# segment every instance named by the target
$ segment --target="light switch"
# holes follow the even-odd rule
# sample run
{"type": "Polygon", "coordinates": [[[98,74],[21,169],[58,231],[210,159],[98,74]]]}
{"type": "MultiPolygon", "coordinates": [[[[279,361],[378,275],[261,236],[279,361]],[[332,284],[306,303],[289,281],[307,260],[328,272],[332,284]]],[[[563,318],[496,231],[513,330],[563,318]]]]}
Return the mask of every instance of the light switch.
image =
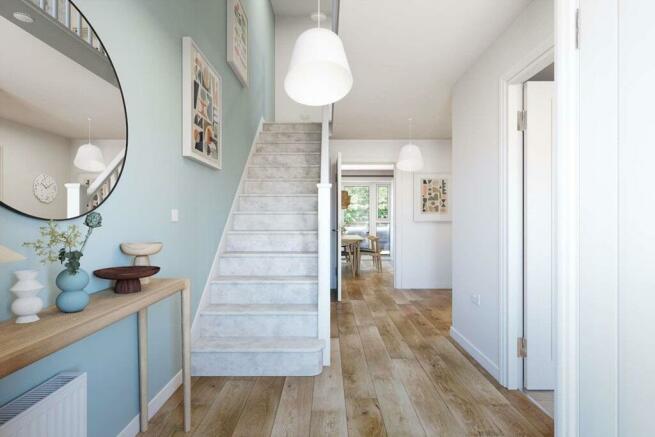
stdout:
{"type": "Polygon", "coordinates": [[[171,212],[171,222],[177,223],[178,221],[179,223],[179,210],[177,209],[172,209],[171,212]]]}
{"type": "Polygon", "coordinates": [[[478,294],[474,294],[472,295],[471,296],[471,302],[475,304],[476,306],[480,306],[481,302],[481,296],[478,294]]]}

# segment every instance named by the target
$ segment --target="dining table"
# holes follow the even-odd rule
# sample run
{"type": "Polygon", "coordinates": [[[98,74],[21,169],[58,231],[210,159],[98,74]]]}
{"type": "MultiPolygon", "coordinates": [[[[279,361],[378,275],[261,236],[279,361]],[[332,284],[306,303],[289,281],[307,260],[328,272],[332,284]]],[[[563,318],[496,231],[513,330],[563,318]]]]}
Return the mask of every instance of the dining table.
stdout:
{"type": "Polygon", "coordinates": [[[341,246],[350,254],[351,258],[351,267],[353,276],[359,276],[359,268],[361,259],[361,255],[360,248],[361,244],[364,239],[362,236],[354,234],[342,234],[341,239],[341,246]]]}

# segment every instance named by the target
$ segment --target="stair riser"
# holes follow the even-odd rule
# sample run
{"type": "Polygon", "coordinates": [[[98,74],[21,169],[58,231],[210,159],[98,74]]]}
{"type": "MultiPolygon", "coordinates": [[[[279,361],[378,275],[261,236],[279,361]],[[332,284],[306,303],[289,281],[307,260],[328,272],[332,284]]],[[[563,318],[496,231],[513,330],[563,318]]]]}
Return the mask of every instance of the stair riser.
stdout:
{"type": "Polygon", "coordinates": [[[317,335],[317,315],[311,315],[224,315],[200,314],[201,336],[206,337],[257,337],[261,336],[268,337],[311,337],[317,335]]]}
{"type": "Polygon", "coordinates": [[[317,234],[272,234],[259,233],[255,234],[228,234],[226,241],[226,251],[247,252],[257,252],[261,251],[276,252],[316,252],[318,244],[317,234]]]}
{"type": "Polygon", "coordinates": [[[281,179],[298,178],[315,179],[318,183],[320,176],[320,168],[316,166],[314,167],[248,167],[248,178],[253,179],[281,179]]]}
{"type": "Polygon", "coordinates": [[[317,299],[318,287],[316,283],[249,283],[216,283],[212,284],[210,294],[210,304],[317,304],[317,299]]]}
{"type": "Polygon", "coordinates": [[[245,194],[316,194],[318,190],[317,185],[318,181],[279,181],[246,181],[244,187],[245,194]]]}
{"type": "Polygon", "coordinates": [[[262,132],[259,137],[258,143],[275,143],[310,142],[316,142],[321,140],[321,132],[316,132],[262,132]]]}
{"type": "Polygon", "coordinates": [[[318,123],[275,123],[273,124],[264,124],[263,128],[263,132],[306,132],[321,133],[321,125],[318,123]]]}
{"type": "Polygon", "coordinates": [[[320,143],[262,143],[257,145],[256,151],[259,153],[315,153],[320,152],[320,143]]]}
{"type": "Polygon", "coordinates": [[[320,163],[320,155],[316,154],[294,154],[286,155],[264,154],[256,154],[252,156],[251,165],[260,166],[294,166],[317,165],[320,163]]]}
{"type": "Polygon", "coordinates": [[[226,276],[315,276],[318,274],[317,257],[272,257],[274,256],[240,257],[222,256],[219,260],[219,276],[226,276]]]}
{"type": "Polygon", "coordinates": [[[269,215],[246,214],[244,215],[235,215],[233,218],[233,230],[259,230],[263,231],[268,230],[294,230],[303,231],[307,230],[312,231],[317,230],[317,214],[291,214],[269,215]]]}
{"type": "Polygon", "coordinates": [[[245,196],[239,198],[239,211],[247,212],[258,211],[267,211],[271,212],[284,211],[292,211],[305,212],[316,211],[318,207],[318,202],[317,197],[269,197],[245,196]]]}
{"type": "Polygon", "coordinates": [[[312,376],[320,374],[322,370],[322,351],[314,352],[252,352],[248,353],[238,352],[194,352],[192,356],[192,374],[198,376],[312,376]]]}

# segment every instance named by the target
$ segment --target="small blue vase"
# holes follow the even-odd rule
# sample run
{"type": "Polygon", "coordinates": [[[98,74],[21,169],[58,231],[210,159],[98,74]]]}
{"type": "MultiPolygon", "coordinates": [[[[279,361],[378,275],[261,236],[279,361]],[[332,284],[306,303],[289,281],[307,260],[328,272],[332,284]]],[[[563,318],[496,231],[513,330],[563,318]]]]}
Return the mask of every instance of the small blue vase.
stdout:
{"type": "Polygon", "coordinates": [[[66,270],[61,271],[56,278],[56,285],[63,291],[56,297],[56,304],[59,310],[65,313],[73,313],[82,311],[89,304],[89,296],[84,289],[88,284],[90,279],[88,273],[81,268],[77,273],[72,274],[66,270]]]}

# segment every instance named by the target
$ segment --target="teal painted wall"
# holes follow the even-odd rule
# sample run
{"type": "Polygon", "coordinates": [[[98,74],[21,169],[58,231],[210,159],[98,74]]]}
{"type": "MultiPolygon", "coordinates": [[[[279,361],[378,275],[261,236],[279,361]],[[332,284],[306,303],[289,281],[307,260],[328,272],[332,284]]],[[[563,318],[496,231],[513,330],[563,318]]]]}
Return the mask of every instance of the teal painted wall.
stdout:
{"type": "MultiPolygon", "coordinates": [[[[103,267],[129,264],[128,258],[120,253],[117,245],[123,241],[164,241],[164,251],[153,259],[162,269],[160,276],[189,276],[193,285],[193,307],[195,313],[259,120],[274,119],[274,16],[269,0],[244,0],[250,26],[250,88],[242,88],[226,62],[226,0],[78,0],[78,5],[101,37],[115,65],[125,94],[129,123],[129,149],[123,177],[110,199],[98,209],[104,216],[104,226],[92,236],[81,265],[88,271],[103,267]],[[191,35],[222,76],[224,92],[224,170],[216,171],[181,156],[181,37],[191,35]],[[180,209],[180,223],[170,223],[171,208],[180,209]]],[[[135,317],[130,317],[106,329],[5,378],[0,381],[0,406],[60,371],[83,371],[88,373],[89,391],[89,436],[115,436],[138,412],[137,330],[135,317]]],[[[150,393],[153,397],[180,369],[179,300],[170,299],[151,307],[149,332],[150,372],[150,393]]],[[[53,280],[61,266],[42,267],[29,251],[20,247],[22,242],[35,239],[43,222],[26,218],[0,207],[0,243],[29,256],[28,261],[0,266],[0,321],[10,318],[10,289],[14,269],[41,268],[40,280],[51,285],[41,295],[51,304],[56,294],[53,280]]],[[[107,287],[107,282],[93,279],[88,291],[96,291],[107,287]]]]}

